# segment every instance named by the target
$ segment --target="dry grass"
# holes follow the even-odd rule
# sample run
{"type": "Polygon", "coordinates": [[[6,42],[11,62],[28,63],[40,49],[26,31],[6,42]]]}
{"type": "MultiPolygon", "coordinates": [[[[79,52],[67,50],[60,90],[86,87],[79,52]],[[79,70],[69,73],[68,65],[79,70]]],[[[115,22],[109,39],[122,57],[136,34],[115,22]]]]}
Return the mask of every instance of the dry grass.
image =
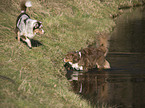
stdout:
{"type": "Polygon", "coordinates": [[[45,34],[41,36],[37,36],[33,39],[39,41],[42,45],[30,49],[23,43],[18,43],[14,36],[16,36],[14,32],[15,24],[16,19],[20,12],[19,0],[2,0],[0,6],[0,44],[1,50],[0,61],[0,107],[5,108],[10,107],[14,108],[21,107],[33,107],[38,108],[42,107],[61,108],[87,108],[92,107],[86,100],[82,99],[77,95],[73,93],[68,82],[65,77],[65,70],[63,67],[63,58],[66,53],[70,51],[78,50],[82,47],[85,47],[96,40],[96,35],[101,32],[105,32],[110,33],[115,25],[114,21],[110,18],[110,14],[111,15],[119,13],[118,6],[121,3],[131,3],[132,5],[135,0],[129,1],[131,0],[125,0],[129,2],[127,2],[121,0],[117,1],[111,0],[105,0],[105,2],[100,2],[100,0],[36,0],[32,0],[33,5],[32,8],[28,9],[28,14],[34,19],[42,21],[44,26],[45,34]]]}

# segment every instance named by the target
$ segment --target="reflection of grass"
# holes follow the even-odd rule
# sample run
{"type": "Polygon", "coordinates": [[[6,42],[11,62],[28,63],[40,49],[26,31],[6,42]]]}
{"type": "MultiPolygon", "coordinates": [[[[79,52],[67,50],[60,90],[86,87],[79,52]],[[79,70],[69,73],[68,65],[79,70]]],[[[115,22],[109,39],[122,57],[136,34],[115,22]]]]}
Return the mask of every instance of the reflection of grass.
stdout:
{"type": "Polygon", "coordinates": [[[0,64],[0,75],[10,78],[11,80],[15,81],[15,85],[7,80],[0,78],[0,102],[1,107],[49,107],[53,108],[70,107],[85,107],[90,108],[89,104],[84,100],[80,99],[80,97],[69,90],[70,86],[65,77],[65,71],[63,67],[63,58],[66,53],[73,50],[78,50],[82,47],[85,47],[96,39],[96,34],[100,32],[110,32],[115,24],[111,18],[110,20],[110,15],[118,13],[118,4],[122,1],[117,2],[108,0],[104,0],[107,2],[99,2],[99,0],[82,1],[78,0],[72,1],[74,0],[32,0],[33,6],[29,9],[28,13],[33,19],[37,19],[43,22],[45,33],[44,35],[35,37],[34,40],[38,40],[42,45],[37,47],[33,47],[33,49],[29,49],[25,44],[16,42],[14,30],[15,22],[17,17],[20,12],[19,4],[19,0],[14,0],[10,2],[9,0],[2,0],[0,8],[0,42],[1,49],[0,64]]]}

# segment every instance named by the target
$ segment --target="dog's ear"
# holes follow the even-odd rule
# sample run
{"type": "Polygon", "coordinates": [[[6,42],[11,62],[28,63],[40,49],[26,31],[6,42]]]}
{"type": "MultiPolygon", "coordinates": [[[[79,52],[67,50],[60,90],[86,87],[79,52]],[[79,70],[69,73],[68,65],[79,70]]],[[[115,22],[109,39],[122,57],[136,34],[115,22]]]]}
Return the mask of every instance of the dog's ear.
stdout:
{"type": "Polygon", "coordinates": [[[37,22],[39,27],[40,28],[44,27],[42,26],[42,22],[40,21],[37,22]]]}
{"type": "Polygon", "coordinates": [[[85,55],[85,50],[82,49],[81,51],[80,49],[81,55],[85,55]]]}
{"type": "Polygon", "coordinates": [[[75,63],[79,61],[80,57],[79,58],[79,53],[74,53],[73,56],[73,63],[75,63]]]}
{"type": "Polygon", "coordinates": [[[37,22],[34,26],[35,29],[39,27],[39,26],[37,22]]]}
{"type": "Polygon", "coordinates": [[[37,21],[34,26],[34,29],[42,28],[42,22],[38,21],[37,21]]]}
{"type": "Polygon", "coordinates": [[[68,53],[70,54],[65,55],[66,60],[67,59],[71,59],[72,58],[72,54],[68,53]]]}

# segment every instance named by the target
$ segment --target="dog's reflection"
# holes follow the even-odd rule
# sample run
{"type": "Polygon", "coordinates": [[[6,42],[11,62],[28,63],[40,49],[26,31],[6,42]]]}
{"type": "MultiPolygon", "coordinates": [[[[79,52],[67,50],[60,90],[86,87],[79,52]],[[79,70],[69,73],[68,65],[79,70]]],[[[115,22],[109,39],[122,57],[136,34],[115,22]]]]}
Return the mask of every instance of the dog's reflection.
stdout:
{"type": "MultiPolygon", "coordinates": [[[[69,80],[72,86],[73,91],[76,93],[82,94],[85,95],[89,95],[89,96],[93,94],[97,94],[97,97],[103,98],[104,96],[106,97],[108,89],[108,82],[106,80],[108,76],[108,74],[103,74],[100,72],[99,71],[96,73],[95,74],[90,72],[90,71],[86,72],[73,70],[73,68],[69,67],[66,68],[68,69],[67,72],[66,76],[68,80],[68,82],[69,80]]],[[[90,70],[92,71],[94,70],[90,70]]]]}

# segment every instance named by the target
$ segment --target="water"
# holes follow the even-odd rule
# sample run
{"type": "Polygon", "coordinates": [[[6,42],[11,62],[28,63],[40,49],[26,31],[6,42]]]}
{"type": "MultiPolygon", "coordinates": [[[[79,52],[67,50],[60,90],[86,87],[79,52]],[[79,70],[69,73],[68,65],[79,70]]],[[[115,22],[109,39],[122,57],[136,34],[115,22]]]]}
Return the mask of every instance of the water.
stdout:
{"type": "Polygon", "coordinates": [[[93,106],[97,105],[97,102],[108,104],[112,106],[116,106],[119,108],[144,108],[145,106],[145,55],[143,54],[113,54],[115,53],[107,55],[109,56],[107,57],[108,61],[110,61],[112,69],[99,71],[95,69],[89,72],[85,73],[76,71],[70,72],[68,72],[66,76],[71,83],[74,92],[79,94],[84,98],[88,100],[93,106]]]}
{"type": "Polygon", "coordinates": [[[97,104],[101,104],[110,105],[114,107],[121,108],[145,108],[145,11],[143,8],[139,8],[135,10],[130,10],[120,17],[119,17],[117,21],[117,25],[112,34],[112,37],[110,43],[110,52],[107,56],[107,60],[109,61],[111,65],[111,69],[107,70],[102,70],[100,71],[95,69],[90,71],[86,73],[77,71],[69,72],[67,72],[66,76],[70,82],[72,86],[72,90],[76,93],[79,94],[90,103],[93,107],[97,107],[97,104]]]}
{"type": "Polygon", "coordinates": [[[118,18],[116,22],[117,22],[116,28],[114,30],[111,37],[110,46],[110,52],[144,52],[145,54],[145,8],[138,8],[134,10],[134,9],[127,10],[127,12],[118,18]]]}

